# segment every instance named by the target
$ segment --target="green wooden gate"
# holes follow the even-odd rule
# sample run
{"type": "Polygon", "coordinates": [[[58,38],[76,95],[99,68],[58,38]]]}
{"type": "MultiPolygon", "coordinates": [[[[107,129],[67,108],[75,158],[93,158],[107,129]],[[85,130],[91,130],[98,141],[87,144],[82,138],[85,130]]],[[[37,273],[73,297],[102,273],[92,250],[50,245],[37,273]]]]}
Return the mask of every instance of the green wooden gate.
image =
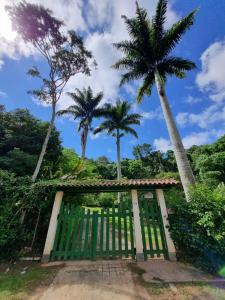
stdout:
{"type": "Polygon", "coordinates": [[[55,240],[51,256],[51,260],[86,259],[90,259],[94,260],[98,257],[112,258],[121,257],[130,257],[135,258],[134,237],[132,204],[130,200],[127,202],[121,202],[118,206],[114,206],[106,208],[93,209],[81,207],[75,207],[73,204],[62,202],[58,219],[58,223],[55,240]]]}
{"type": "Polygon", "coordinates": [[[163,255],[165,259],[168,259],[168,252],[164,229],[163,224],[161,212],[160,208],[155,197],[152,199],[145,199],[143,196],[139,198],[140,219],[142,234],[143,247],[144,259],[146,260],[149,258],[159,257],[163,255]]]}

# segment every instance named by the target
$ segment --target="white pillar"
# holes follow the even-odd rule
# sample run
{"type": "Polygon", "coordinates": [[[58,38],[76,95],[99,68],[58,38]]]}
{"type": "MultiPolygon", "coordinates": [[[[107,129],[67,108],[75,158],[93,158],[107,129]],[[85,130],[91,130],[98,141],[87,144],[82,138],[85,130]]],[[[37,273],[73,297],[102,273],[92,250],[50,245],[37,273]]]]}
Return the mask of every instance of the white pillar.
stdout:
{"type": "Polygon", "coordinates": [[[54,243],[57,226],[58,220],[57,220],[61,205],[63,196],[63,192],[61,191],[57,191],[59,192],[56,192],[55,198],[52,210],[52,212],[50,220],[44,249],[42,258],[42,262],[45,262],[49,260],[51,251],[52,251],[54,243]]]}
{"type": "Polygon", "coordinates": [[[140,216],[140,212],[139,208],[138,199],[137,190],[131,190],[132,198],[132,203],[134,222],[134,232],[135,236],[136,252],[136,260],[138,261],[142,261],[144,260],[143,247],[142,235],[141,231],[140,216]]]}
{"type": "Polygon", "coordinates": [[[168,216],[165,200],[163,190],[161,189],[156,189],[156,193],[162,216],[163,223],[165,234],[166,241],[167,243],[169,258],[171,260],[176,261],[176,252],[174,244],[172,239],[170,235],[168,227],[169,227],[168,216]]]}

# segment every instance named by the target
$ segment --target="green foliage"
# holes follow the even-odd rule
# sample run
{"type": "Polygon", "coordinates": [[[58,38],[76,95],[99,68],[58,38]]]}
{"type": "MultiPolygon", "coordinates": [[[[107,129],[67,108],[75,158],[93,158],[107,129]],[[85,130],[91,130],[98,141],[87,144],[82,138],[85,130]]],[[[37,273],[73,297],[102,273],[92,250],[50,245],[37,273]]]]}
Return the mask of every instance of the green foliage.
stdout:
{"type": "MultiPolygon", "coordinates": [[[[0,127],[0,168],[11,171],[20,176],[30,175],[33,173],[37,160],[38,155],[39,155],[48,125],[48,123],[39,120],[32,116],[28,110],[20,109],[16,109],[15,111],[9,112],[2,110],[0,113],[1,122],[0,127]]],[[[58,159],[61,153],[61,142],[59,138],[59,132],[54,128],[53,128],[48,147],[48,151],[45,157],[43,168],[50,163],[54,165],[58,159]]]]}
{"type": "Polygon", "coordinates": [[[98,107],[102,100],[103,96],[102,91],[94,96],[93,92],[90,86],[86,89],[81,90],[77,89],[72,93],[68,93],[71,97],[74,102],[74,104],[70,106],[66,109],[58,111],[57,113],[60,117],[60,115],[71,115],[75,120],[79,118],[78,132],[82,129],[81,136],[82,158],[85,158],[88,131],[93,129],[91,126],[94,118],[98,118],[102,115],[103,109],[98,107]]]}
{"type": "Polygon", "coordinates": [[[218,272],[225,262],[225,187],[223,184],[215,188],[210,187],[206,185],[200,184],[193,188],[190,193],[191,197],[191,202],[187,203],[183,202],[175,202],[171,205],[173,213],[169,216],[171,227],[171,234],[179,251],[179,256],[207,270],[214,272],[218,272]]]}
{"type": "Polygon", "coordinates": [[[123,17],[130,39],[114,44],[117,49],[123,52],[124,56],[114,64],[114,68],[126,71],[122,74],[121,85],[125,84],[133,80],[138,80],[142,79],[142,83],[137,94],[137,101],[140,102],[144,95],[150,95],[152,87],[154,84],[157,75],[164,84],[168,76],[175,76],[179,78],[184,78],[187,71],[195,68],[195,64],[191,61],[180,57],[172,56],[171,52],[172,52],[184,34],[190,27],[193,24],[196,11],[193,11],[189,14],[177,22],[170,28],[166,31],[165,27],[167,6],[167,0],[162,0],[158,2],[155,15],[150,21],[146,9],[140,7],[136,1],[136,16],[133,18],[123,17]]]}
{"type": "Polygon", "coordinates": [[[180,180],[180,177],[178,172],[162,172],[158,174],[155,176],[155,177],[159,179],[171,179],[169,178],[173,179],[180,180]]]}
{"type": "Polygon", "coordinates": [[[116,179],[116,164],[114,162],[110,162],[107,157],[103,156],[101,157],[99,157],[95,162],[97,171],[102,179],[107,179],[109,180],[116,179]]]}
{"type": "Polygon", "coordinates": [[[215,186],[221,182],[225,182],[225,167],[224,169],[225,161],[225,135],[224,135],[214,143],[210,145],[198,146],[193,146],[187,151],[195,173],[201,182],[206,183],[211,186],[215,186]]]}
{"type": "Polygon", "coordinates": [[[122,101],[118,100],[114,106],[110,104],[106,104],[103,109],[102,115],[105,119],[100,125],[99,127],[94,130],[94,134],[100,133],[105,131],[106,133],[115,137],[120,138],[126,134],[131,134],[137,138],[137,134],[135,130],[130,126],[133,125],[140,125],[140,123],[141,115],[132,113],[133,114],[129,114],[130,108],[131,110],[131,104],[126,101],[122,101]]]}
{"type": "Polygon", "coordinates": [[[133,149],[133,154],[136,159],[141,160],[142,164],[144,168],[147,168],[148,174],[147,178],[150,177],[154,177],[158,174],[168,172],[177,172],[177,168],[175,159],[173,151],[170,150],[165,153],[163,153],[159,151],[154,151],[152,148],[150,144],[144,143],[145,144],[135,146],[133,149]]]}
{"type": "Polygon", "coordinates": [[[5,259],[12,259],[18,256],[20,250],[26,246],[30,246],[33,234],[38,211],[41,207],[42,211],[42,220],[37,239],[39,242],[37,248],[42,247],[46,233],[47,225],[49,218],[50,208],[52,201],[53,191],[41,190],[34,190],[31,185],[31,180],[27,177],[18,177],[14,174],[6,171],[0,170],[0,249],[1,247],[0,256],[0,260],[5,259]],[[26,211],[25,219],[23,224],[21,224],[21,217],[24,211],[26,211]]]}

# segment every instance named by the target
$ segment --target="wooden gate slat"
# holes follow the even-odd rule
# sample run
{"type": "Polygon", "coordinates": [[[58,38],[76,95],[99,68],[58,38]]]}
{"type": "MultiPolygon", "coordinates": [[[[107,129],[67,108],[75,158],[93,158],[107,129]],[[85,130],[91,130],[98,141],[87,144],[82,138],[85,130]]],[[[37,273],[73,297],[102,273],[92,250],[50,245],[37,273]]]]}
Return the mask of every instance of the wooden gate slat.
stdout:
{"type": "Polygon", "coordinates": [[[119,256],[122,257],[122,239],[121,224],[121,203],[119,203],[118,208],[118,248],[119,256]]]}
{"type": "Polygon", "coordinates": [[[113,203],[112,210],[112,255],[113,257],[117,256],[115,254],[115,206],[113,203]]]}
{"type": "Polygon", "coordinates": [[[108,258],[109,254],[109,207],[107,207],[107,211],[106,222],[106,255],[108,258]]]}
{"type": "Polygon", "coordinates": [[[128,204],[129,214],[129,222],[130,232],[131,248],[132,258],[135,259],[134,243],[133,229],[133,225],[132,210],[132,204],[130,200],[128,204]]]}
{"type": "Polygon", "coordinates": [[[77,241],[78,229],[79,219],[79,215],[80,211],[78,209],[77,214],[77,216],[75,213],[74,219],[73,234],[72,239],[71,254],[71,258],[75,258],[77,255],[76,247],[77,245],[77,241]]]}
{"type": "Polygon", "coordinates": [[[139,204],[140,216],[141,229],[142,233],[143,251],[144,255],[144,259],[147,260],[146,242],[145,232],[144,227],[143,210],[143,201],[141,200],[139,200],[139,204]]]}
{"type": "Polygon", "coordinates": [[[126,204],[124,201],[123,205],[123,209],[124,225],[124,232],[125,248],[125,256],[127,259],[128,255],[128,242],[127,227],[127,217],[126,208],[126,204]]]}
{"type": "Polygon", "coordinates": [[[85,210],[83,209],[81,214],[81,218],[79,224],[79,237],[78,246],[77,257],[80,258],[81,256],[82,244],[83,230],[84,218],[85,210]]]}
{"type": "Polygon", "coordinates": [[[103,254],[103,248],[104,242],[103,244],[104,238],[104,209],[101,209],[101,218],[100,233],[100,240],[99,255],[102,256],[103,254]]]}
{"type": "Polygon", "coordinates": [[[159,248],[158,235],[157,229],[156,216],[155,207],[155,203],[151,202],[150,201],[151,205],[151,212],[152,220],[154,235],[155,244],[157,257],[160,257],[160,252],[159,248]]]}
{"type": "Polygon", "coordinates": [[[89,248],[88,249],[89,245],[89,225],[90,221],[89,223],[90,219],[90,211],[88,208],[87,213],[85,216],[86,220],[85,236],[84,247],[84,256],[85,258],[89,258],[90,257],[89,248]]]}
{"type": "Polygon", "coordinates": [[[148,235],[149,246],[150,254],[151,257],[154,257],[153,244],[152,240],[152,236],[150,220],[149,209],[147,208],[149,208],[147,204],[147,201],[144,201],[145,216],[146,220],[147,229],[148,235]]]}

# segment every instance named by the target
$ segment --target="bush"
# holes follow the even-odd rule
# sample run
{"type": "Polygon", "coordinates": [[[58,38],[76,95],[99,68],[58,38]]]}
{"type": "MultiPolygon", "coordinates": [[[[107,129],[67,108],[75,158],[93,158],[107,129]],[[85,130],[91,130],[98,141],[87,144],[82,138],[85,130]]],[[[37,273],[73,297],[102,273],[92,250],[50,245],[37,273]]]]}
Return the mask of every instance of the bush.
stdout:
{"type": "Polygon", "coordinates": [[[7,171],[0,170],[0,260],[7,260],[16,259],[18,256],[20,251],[25,247],[30,247],[39,210],[41,208],[41,216],[38,229],[35,248],[40,252],[42,249],[46,234],[49,219],[51,211],[52,201],[51,201],[53,194],[48,191],[35,189],[33,188],[29,177],[18,177],[14,174],[7,171]],[[24,211],[26,212],[24,222],[21,224],[21,217],[24,211]]]}
{"type": "Polygon", "coordinates": [[[173,213],[169,215],[171,235],[175,243],[178,250],[178,258],[184,259],[205,270],[212,272],[218,272],[225,263],[225,189],[224,185],[221,185],[216,188],[211,188],[203,184],[200,184],[190,191],[191,198],[191,202],[187,203],[182,200],[178,205],[177,201],[171,204],[173,213]]]}

